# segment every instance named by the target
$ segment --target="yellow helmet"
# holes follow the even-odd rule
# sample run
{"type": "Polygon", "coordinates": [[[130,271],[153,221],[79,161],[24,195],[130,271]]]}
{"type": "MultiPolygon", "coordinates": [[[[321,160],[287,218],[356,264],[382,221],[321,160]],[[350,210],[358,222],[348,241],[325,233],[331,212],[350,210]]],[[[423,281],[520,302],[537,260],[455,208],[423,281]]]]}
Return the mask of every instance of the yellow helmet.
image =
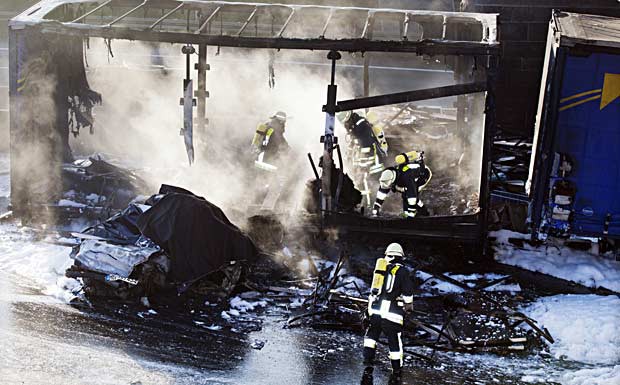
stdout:
{"type": "Polygon", "coordinates": [[[395,163],[398,165],[413,162],[419,159],[420,155],[417,151],[408,151],[410,152],[398,154],[395,158],[395,163]]]}
{"type": "Polygon", "coordinates": [[[375,124],[377,123],[379,119],[376,113],[372,111],[369,111],[366,115],[365,117],[370,123],[375,124]]]}

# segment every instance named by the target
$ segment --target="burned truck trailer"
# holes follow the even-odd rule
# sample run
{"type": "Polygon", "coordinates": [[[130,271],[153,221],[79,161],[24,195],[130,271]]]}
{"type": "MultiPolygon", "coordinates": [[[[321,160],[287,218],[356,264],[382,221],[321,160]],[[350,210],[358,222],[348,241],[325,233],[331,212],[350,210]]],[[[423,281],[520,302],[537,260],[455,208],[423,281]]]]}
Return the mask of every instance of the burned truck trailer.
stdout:
{"type": "Polygon", "coordinates": [[[527,183],[531,199],[530,219],[534,236],[578,236],[620,239],[620,151],[620,102],[620,19],[602,16],[570,13],[555,11],[550,22],[545,63],[543,74],[529,178],[527,183]]]}
{"type": "Polygon", "coordinates": [[[191,111],[196,109],[196,118],[184,127],[198,137],[203,135],[207,123],[207,46],[258,49],[327,51],[333,67],[327,94],[325,132],[321,139],[324,146],[323,168],[329,170],[333,162],[332,156],[337,140],[334,136],[334,116],[336,112],[448,97],[456,97],[456,123],[459,130],[467,131],[475,119],[483,122],[479,186],[479,211],[466,215],[441,216],[404,220],[376,219],[340,212],[333,203],[329,171],[322,174],[321,220],[323,225],[345,230],[389,234],[394,236],[460,240],[479,244],[486,230],[490,141],[494,127],[494,103],[493,84],[499,51],[496,14],[486,14],[300,5],[206,1],[146,0],[50,0],[40,2],[12,20],[10,24],[11,195],[13,211],[17,214],[24,213],[40,202],[36,186],[45,182],[47,196],[53,196],[60,184],[58,168],[72,158],[67,137],[93,125],[91,110],[104,97],[89,89],[84,62],[84,41],[90,38],[168,43],[197,45],[198,62],[194,70],[197,88],[185,95],[191,111]],[[443,63],[454,71],[454,84],[445,86],[374,96],[368,94],[368,62],[364,63],[364,97],[339,101],[334,75],[339,53],[401,53],[427,57],[443,63]],[[27,166],[35,156],[48,166],[46,171],[33,175],[27,166]],[[466,95],[484,92],[484,102],[477,108],[469,107],[466,95]],[[55,79],[55,86],[36,80],[42,77],[55,79]]]}

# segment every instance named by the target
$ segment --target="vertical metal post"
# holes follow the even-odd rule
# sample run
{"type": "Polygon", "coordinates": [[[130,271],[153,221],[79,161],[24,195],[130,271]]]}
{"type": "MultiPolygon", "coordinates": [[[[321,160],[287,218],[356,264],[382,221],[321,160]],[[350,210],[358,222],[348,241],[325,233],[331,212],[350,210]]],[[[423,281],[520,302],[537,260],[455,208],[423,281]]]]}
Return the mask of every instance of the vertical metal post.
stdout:
{"type": "MultiPolygon", "coordinates": [[[[369,94],[369,89],[370,85],[369,72],[370,57],[368,56],[370,55],[367,51],[364,55],[363,70],[363,96],[368,98],[369,94]]],[[[369,109],[367,107],[366,111],[367,113],[369,109]]]]}
{"type": "Polygon", "coordinates": [[[480,210],[479,215],[479,223],[480,227],[479,240],[481,248],[481,253],[484,258],[487,252],[486,236],[488,229],[488,218],[490,199],[490,193],[489,189],[490,185],[491,155],[491,141],[495,134],[495,84],[497,72],[497,59],[494,57],[489,58],[487,74],[487,88],[485,108],[485,120],[482,151],[482,162],[480,182],[479,205],[480,210]]]}
{"type": "Polygon", "coordinates": [[[206,116],[206,102],[209,95],[206,88],[206,83],[207,71],[209,70],[209,66],[207,63],[207,44],[200,44],[198,51],[198,63],[194,64],[197,71],[197,89],[195,92],[195,96],[197,100],[197,127],[196,125],[199,146],[201,147],[200,152],[205,154],[207,139],[207,132],[206,127],[208,123],[208,120],[206,116]]]}
{"type": "Polygon", "coordinates": [[[193,82],[191,78],[191,55],[195,53],[195,48],[189,44],[182,47],[182,52],[186,57],[186,77],[183,82],[183,97],[180,103],[183,107],[183,115],[184,119],[183,126],[181,130],[181,135],[183,136],[189,163],[191,165],[195,159],[195,154],[193,142],[194,130],[193,108],[196,107],[193,88],[193,82]]]}
{"type": "MultiPolygon", "coordinates": [[[[456,128],[458,137],[464,141],[468,134],[468,130],[465,119],[466,119],[467,95],[459,95],[456,99],[457,115],[456,128]]],[[[466,73],[469,69],[466,58],[459,56],[455,58],[455,68],[454,75],[455,79],[458,84],[465,83],[469,80],[466,77],[466,73]]]]}
{"type": "Polygon", "coordinates": [[[324,144],[324,148],[322,166],[321,203],[322,213],[327,216],[332,209],[331,174],[333,162],[332,152],[335,141],[334,133],[337,87],[335,84],[335,79],[336,61],[341,58],[340,52],[331,50],[326,57],[332,61],[331,74],[331,79],[327,94],[327,101],[322,111],[326,112],[325,134],[321,139],[324,144]]]}
{"type": "Polygon", "coordinates": [[[21,159],[19,159],[20,147],[18,141],[19,131],[24,130],[20,123],[20,112],[18,96],[18,81],[21,69],[19,65],[20,61],[19,52],[18,44],[18,40],[23,31],[17,31],[9,27],[9,119],[10,172],[11,205],[13,210],[17,215],[21,208],[21,202],[24,198],[24,193],[20,191],[23,183],[23,179],[20,174],[25,172],[26,168],[21,167],[21,159]]]}
{"type": "Polygon", "coordinates": [[[535,140],[537,147],[532,149],[532,155],[535,159],[534,172],[530,194],[531,200],[530,208],[531,214],[531,218],[532,240],[537,240],[539,233],[545,201],[548,197],[551,170],[553,163],[553,159],[552,152],[557,123],[561,89],[564,81],[564,67],[568,55],[569,49],[565,47],[559,47],[555,53],[555,57],[551,56],[549,67],[545,70],[549,72],[547,82],[551,82],[551,85],[547,84],[542,85],[547,89],[542,102],[544,103],[538,136],[535,140]]]}

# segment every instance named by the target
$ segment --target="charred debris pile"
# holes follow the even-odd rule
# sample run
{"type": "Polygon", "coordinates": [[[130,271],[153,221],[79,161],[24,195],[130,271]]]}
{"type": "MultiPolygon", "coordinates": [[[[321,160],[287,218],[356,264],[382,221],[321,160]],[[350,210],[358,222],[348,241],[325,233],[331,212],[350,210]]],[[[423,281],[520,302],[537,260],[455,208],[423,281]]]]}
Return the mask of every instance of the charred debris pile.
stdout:
{"type": "MultiPolygon", "coordinates": [[[[454,276],[414,267],[411,276],[417,287],[413,312],[406,315],[403,332],[405,351],[415,357],[429,362],[433,360],[436,351],[481,352],[493,352],[501,354],[534,351],[542,347],[543,340],[553,343],[553,338],[545,328],[538,325],[536,321],[515,309],[524,299],[515,294],[514,290],[519,288],[510,275],[488,274],[484,275],[454,276]],[[430,354],[421,354],[420,347],[430,348],[430,354]],[[453,290],[446,290],[446,286],[451,286],[453,290]]],[[[315,280],[310,294],[306,296],[302,307],[287,319],[287,327],[311,326],[315,328],[342,329],[362,332],[367,321],[368,290],[365,283],[345,272],[348,256],[343,253],[336,264],[320,271],[315,280]]]]}
{"type": "Polygon", "coordinates": [[[139,298],[148,305],[148,298],[166,292],[182,293],[188,291],[195,293],[211,292],[222,297],[228,296],[238,283],[245,268],[255,263],[259,257],[258,249],[252,240],[228,220],[222,210],[205,199],[179,187],[162,185],[158,194],[152,196],[141,203],[131,203],[127,208],[104,221],[72,235],[82,240],[72,251],[73,265],[66,272],[67,277],[83,279],[85,295],[90,298],[114,298],[125,300],[139,298]]]}
{"type": "Polygon", "coordinates": [[[421,196],[433,197],[431,215],[459,215],[476,213],[479,208],[478,183],[471,166],[476,161],[472,158],[481,154],[479,146],[480,139],[472,137],[472,127],[458,129],[456,109],[446,107],[417,105],[412,102],[379,110],[379,117],[386,131],[386,135],[391,147],[390,152],[399,153],[413,149],[425,152],[428,165],[433,171],[433,176],[421,196]]]}
{"type": "MultiPolygon", "coordinates": [[[[133,202],[112,217],[71,236],[79,241],[71,252],[74,263],[66,272],[67,277],[78,279],[81,283],[80,304],[115,303],[132,303],[143,310],[138,314],[153,314],[188,310],[205,318],[194,323],[216,332],[226,325],[243,332],[260,329],[265,314],[276,315],[285,328],[308,327],[363,333],[373,257],[359,257],[353,262],[345,246],[336,262],[314,256],[303,250],[291,250],[284,246],[287,231],[272,217],[252,217],[248,222],[248,235],[230,222],[222,210],[205,199],[178,187],[162,185],[159,192],[139,203],[133,202]]],[[[508,274],[457,276],[434,272],[429,264],[419,266],[415,266],[411,278],[418,286],[413,313],[408,314],[405,323],[405,345],[412,356],[431,362],[436,351],[480,352],[485,350],[500,353],[525,352],[540,348],[543,340],[554,341],[549,332],[515,308],[525,300],[517,295],[520,289],[508,274]]]]}

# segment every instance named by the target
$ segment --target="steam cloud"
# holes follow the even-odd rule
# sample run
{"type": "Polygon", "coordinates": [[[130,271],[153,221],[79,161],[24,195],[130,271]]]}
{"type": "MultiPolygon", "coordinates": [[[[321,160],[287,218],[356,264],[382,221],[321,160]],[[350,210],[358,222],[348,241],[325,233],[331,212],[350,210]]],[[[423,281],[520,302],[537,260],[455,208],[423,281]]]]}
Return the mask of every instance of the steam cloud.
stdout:
{"type": "MultiPolygon", "coordinates": [[[[207,89],[211,96],[207,101],[207,115],[209,119],[206,135],[195,131],[194,137],[197,159],[193,166],[188,166],[183,140],[179,133],[182,123],[182,109],[179,105],[185,73],[185,60],[180,45],[161,45],[167,72],[149,66],[154,47],[136,42],[112,41],[113,57],[108,56],[103,41],[91,40],[87,54],[89,80],[93,89],[102,93],[105,103],[95,109],[95,135],[82,134],[71,142],[74,153],[86,155],[95,152],[101,152],[134,165],[155,190],[160,183],[178,184],[206,197],[229,212],[242,209],[254,198],[256,182],[248,170],[254,167],[249,153],[251,140],[257,125],[279,110],[285,111],[289,117],[285,134],[294,154],[282,179],[295,182],[290,202],[300,202],[305,183],[313,174],[304,155],[309,151],[317,158],[323,151],[318,139],[323,134],[325,115],[320,109],[325,102],[330,67],[324,52],[249,50],[226,48],[209,47],[207,60],[211,67],[207,74],[207,89]],[[275,88],[269,88],[269,55],[274,55],[275,88]]],[[[386,128],[386,135],[409,137],[403,144],[404,149],[423,149],[436,177],[446,173],[458,183],[470,186],[477,192],[481,158],[482,122],[470,122],[470,131],[466,136],[448,135],[445,140],[427,140],[424,136],[401,127],[386,128]],[[457,173],[453,166],[455,153],[470,152],[457,173]]],[[[358,65],[357,69],[342,67],[337,71],[338,100],[362,95],[361,57],[345,54],[342,61],[358,65]]],[[[438,77],[430,73],[406,73],[417,77],[416,88],[446,85],[453,81],[450,72],[438,77]]],[[[418,65],[427,59],[409,56],[405,63],[402,56],[372,54],[372,66],[398,62],[402,67],[418,65]]],[[[406,79],[396,85],[399,89],[384,89],[395,83],[383,82],[382,72],[371,73],[371,94],[409,90],[406,79]]],[[[373,109],[383,119],[394,114],[393,106],[373,109]]],[[[195,54],[191,66],[191,75],[196,85],[195,54]]],[[[338,125],[336,133],[344,144],[344,129],[338,125]]],[[[435,100],[447,106],[453,101],[435,100]]],[[[396,154],[391,150],[389,161],[396,154]]]]}

